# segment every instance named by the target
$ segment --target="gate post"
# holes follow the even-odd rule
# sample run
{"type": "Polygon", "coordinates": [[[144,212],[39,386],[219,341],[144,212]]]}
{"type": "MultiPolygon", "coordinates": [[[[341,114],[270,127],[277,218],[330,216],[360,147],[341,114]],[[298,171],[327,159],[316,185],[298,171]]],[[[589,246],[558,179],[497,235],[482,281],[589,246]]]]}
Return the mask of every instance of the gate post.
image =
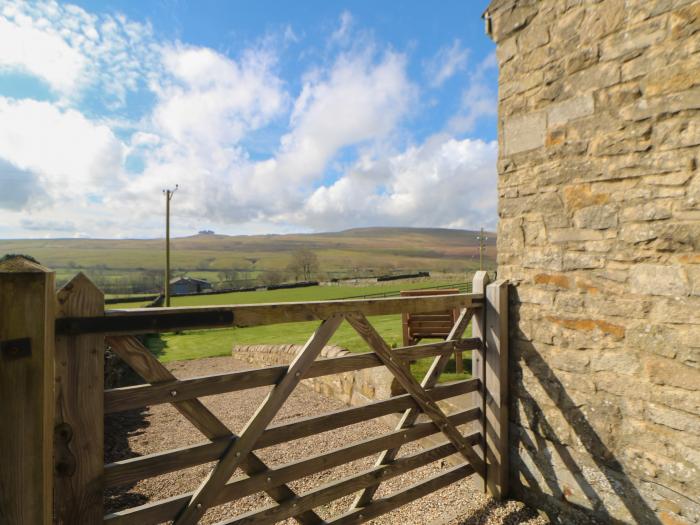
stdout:
{"type": "Polygon", "coordinates": [[[482,409],[482,420],[477,428],[484,438],[485,460],[486,465],[485,482],[483,478],[475,478],[475,482],[479,488],[498,500],[504,499],[508,492],[508,308],[508,281],[500,280],[490,283],[487,272],[480,271],[475,273],[473,280],[473,293],[484,294],[483,307],[475,312],[472,322],[472,336],[481,339],[484,348],[472,351],[472,376],[482,381],[481,390],[474,393],[475,405],[482,409]]]}
{"type": "Polygon", "coordinates": [[[52,519],[53,433],[54,402],[53,395],[54,333],[54,272],[27,258],[16,256],[0,260],[0,430],[0,522],[22,525],[36,524],[49,525],[52,519]]]}
{"type": "Polygon", "coordinates": [[[505,498],[508,492],[509,445],[508,430],[509,426],[508,407],[508,281],[498,280],[486,286],[485,302],[486,320],[485,340],[486,344],[486,356],[485,379],[486,399],[485,422],[487,476],[487,489],[491,496],[498,500],[505,498]]]}
{"type": "MultiPolygon", "coordinates": [[[[104,420],[104,334],[66,335],[58,334],[56,338],[56,367],[55,371],[56,393],[56,446],[55,511],[58,524],[96,525],[103,523],[104,420]]],[[[104,314],[104,295],[84,274],[80,273],[57,292],[57,318],[100,316],[104,314]]]]}
{"type": "MultiPolygon", "coordinates": [[[[486,347],[485,331],[486,323],[486,288],[490,279],[487,271],[477,271],[474,275],[472,283],[472,293],[477,294],[483,294],[484,298],[483,306],[475,310],[472,320],[472,337],[482,340],[482,348],[472,350],[472,376],[481,381],[481,385],[479,389],[473,393],[473,405],[479,407],[482,412],[482,416],[480,420],[475,423],[475,430],[481,434],[482,438],[481,442],[482,452],[486,449],[485,431],[486,427],[486,403],[485,405],[486,395],[485,373],[486,359],[485,355],[486,347]]],[[[479,490],[486,492],[487,486],[487,471],[473,478],[475,484],[479,490]]],[[[486,458],[482,457],[486,463],[486,458]]]]}

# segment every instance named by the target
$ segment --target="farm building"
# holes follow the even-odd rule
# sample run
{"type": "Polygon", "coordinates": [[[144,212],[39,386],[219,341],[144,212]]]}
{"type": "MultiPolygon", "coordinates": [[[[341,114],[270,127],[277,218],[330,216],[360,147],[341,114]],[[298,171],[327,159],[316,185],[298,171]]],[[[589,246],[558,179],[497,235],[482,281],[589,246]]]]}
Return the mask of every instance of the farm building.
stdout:
{"type": "Polygon", "coordinates": [[[170,284],[170,291],[172,295],[177,295],[202,292],[213,289],[211,283],[206,280],[183,276],[171,279],[170,284]]]}

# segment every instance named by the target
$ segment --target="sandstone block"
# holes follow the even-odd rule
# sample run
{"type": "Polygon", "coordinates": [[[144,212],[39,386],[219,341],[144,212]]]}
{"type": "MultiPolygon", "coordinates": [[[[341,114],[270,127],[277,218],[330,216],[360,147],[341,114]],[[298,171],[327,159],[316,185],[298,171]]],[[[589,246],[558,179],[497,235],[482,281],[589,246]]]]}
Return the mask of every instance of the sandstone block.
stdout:
{"type": "Polygon", "coordinates": [[[549,231],[549,240],[553,243],[559,243],[576,242],[596,240],[600,240],[604,238],[603,233],[597,230],[591,229],[567,228],[563,228],[559,229],[553,229],[549,231]]]}
{"type": "Polygon", "coordinates": [[[571,210],[576,210],[588,206],[604,204],[610,200],[610,194],[599,192],[592,192],[590,184],[578,184],[576,185],[565,186],[563,192],[565,206],[571,210]]]}
{"type": "Polygon", "coordinates": [[[574,223],[577,228],[590,228],[596,230],[608,229],[617,226],[618,218],[616,206],[610,205],[599,205],[597,206],[590,206],[576,211],[574,215],[574,223]]]}
{"type": "Polygon", "coordinates": [[[593,45],[577,52],[566,60],[566,73],[571,74],[584,69],[593,65],[598,62],[599,56],[598,45],[593,45]]]}
{"type": "Polygon", "coordinates": [[[676,265],[642,264],[637,264],[630,269],[630,289],[632,293],[650,295],[682,296],[689,295],[690,291],[690,287],[688,277],[686,271],[682,266],[676,265]]]}
{"type": "Polygon", "coordinates": [[[664,39],[666,35],[666,30],[664,27],[664,20],[654,18],[647,23],[639,25],[630,30],[615,34],[608,38],[601,46],[601,61],[613,60],[621,57],[625,55],[629,56],[634,53],[639,54],[643,49],[652,45],[664,39]]]}
{"type": "Polygon", "coordinates": [[[504,133],[505,155],[509,155],[542,147],[544,146],[546,130],[546,114],[542,112],[535,113],[511,118],[504,122],[504,133]]]}
{"type": "Polygon", "coordinates": [[[662,96],[651,98],[643,98],[636,102],[626,107],[621,109],[620,114],[624,119],[634,121],[647,119],[654,116],[665,113],[676,113],[685,110],[700,109],[700,88],[694,88],[685,91],[679,92],[669,96],[662,96]]]}
{"type": "Polygon", "coordinates": [[[697,391],[700,387],[698,380],[698,369],[693,367],[687,366],[674,360],[661,357],[649,356],[644,358],[643,362],[646,375],[650,381],[656,384],[673,386],[693,391],[697,391]]]}
{"type": "Polygon", "coordinates": [[[654,201],[651,202],[639,204],[625,208],[621,214],[621,219],[623,222],[632,221],[654,221],[667,219],[672,216],[672,201],[654,201]]]}
{"type": "Polygon", "coordinates": [[[550,106],[548,113],[548,124],[551,126],[562,125],[578,118],[594,114],[594,102],[592,93],[570,99],[550,106]]]}
{"type": "Polygon", "coordinates": [[[565,252],[563,259],[563,270],[570,270],[593,269],[603,268],[606,262],[606,258],[597,254],[594,254],[582,252],[565,252]]]}

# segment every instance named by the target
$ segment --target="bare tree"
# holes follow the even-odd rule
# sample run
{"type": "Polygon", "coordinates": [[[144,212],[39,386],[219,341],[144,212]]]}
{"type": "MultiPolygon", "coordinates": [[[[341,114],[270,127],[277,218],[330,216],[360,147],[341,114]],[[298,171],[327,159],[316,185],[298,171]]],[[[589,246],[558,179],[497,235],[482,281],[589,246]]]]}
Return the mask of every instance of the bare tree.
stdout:
{"type": "Polygon", "coordinates": [[[298,249],[292,253],[292,259],[288,266],[288,270],[295,276],[295,280],[299,281],[299,277],[306,281],[310,281],[314,273],[318,272],[320,267],[317,255],[311,250],[305,248],[303,249],[298,249]]]}
{"type": "Polygon", "coordinates": [[[260,280],[263,284],[268,285],[274,285],[282,283],[284,281],[284,277],[283,273],[278,270],[272,269],[267,270],[261,275],[260,280]]]}

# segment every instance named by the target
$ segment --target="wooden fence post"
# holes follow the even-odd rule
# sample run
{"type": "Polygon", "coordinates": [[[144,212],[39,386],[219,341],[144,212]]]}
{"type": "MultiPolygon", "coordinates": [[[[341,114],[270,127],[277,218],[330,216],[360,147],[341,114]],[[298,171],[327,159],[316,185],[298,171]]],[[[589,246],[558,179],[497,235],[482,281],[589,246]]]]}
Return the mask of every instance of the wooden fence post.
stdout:
{"type": "MultiPolygon", "coordinates": [[[[103,519],[104,417],[104,333],[72,336],[59,335],[56,339],[56,446],[55,511],[58,524],[100,525],[103,519]]],[[[84,274],[79,273],[57,293],[57,317],[99,316],[104,314],[104,295],[84,274]]]]}
{"type": "Polygon", "coordinates": [[[478,424],[477,430],[485,437],[486,466],[485,483],[474,478],[480,489],[486,491],[497,500],[503,499],[508,493],[508,351],[508,281],[500,280],[490,283],[488,273],[480,271],[476,273],[473,279],[473,293],[484,294],[484,307],[475,312],[472,322],[472,336],[482,340],[485,349],[472,350],[472,375],[482,381],[482,389],[474,393],[475,404],[482,408],[483,419],[478,424]]]}
{"type": "MultiPolygon", "coordinates": [[[[481,384],[480,388],[473,393],[473,405],[481,408],[482,412],[482,418],[474,424],[474,429],[485,436],[485,365],[486,361],[485,356],[485,339],[484,335],[485,331],[486,314],[486,300],[484,300],[484,306],[475,310],[472,320],[472,337],[478,338],[484,343],[482,348],[472,350],[472,376],[480,380],[481,384]]],[[[483,294],[486,298],[486,288],[490,279],[487,271],[477,271],[473,277],[472,286],[472,293],[479,294],[483,294]]],[[[486,472],[481,476],[474,477],[474,482],[481,491],[486,492],[486,472]]],[[[481,445],[485,451],[486,444],[483,439],[481,445]]]]}
{"type": "Polygon", "coordinates": [[[487,489],[493,498],[500,500],[507,496],[508,492],[509,447],[508,438],[509,421],[508,416],[508,303],[508,281],[498,280],[486,286],[486,331],[486,365],[485,369],[486,401],[486,412],[487,489]]]}
{"type": "Polygon", "coordinates": [[[0,261],[0,402],[0,523],[49,525],[52,519],[53,437],[53,417],[54,309],[54,273],[35,262],[19,256],[0,261]]]}

